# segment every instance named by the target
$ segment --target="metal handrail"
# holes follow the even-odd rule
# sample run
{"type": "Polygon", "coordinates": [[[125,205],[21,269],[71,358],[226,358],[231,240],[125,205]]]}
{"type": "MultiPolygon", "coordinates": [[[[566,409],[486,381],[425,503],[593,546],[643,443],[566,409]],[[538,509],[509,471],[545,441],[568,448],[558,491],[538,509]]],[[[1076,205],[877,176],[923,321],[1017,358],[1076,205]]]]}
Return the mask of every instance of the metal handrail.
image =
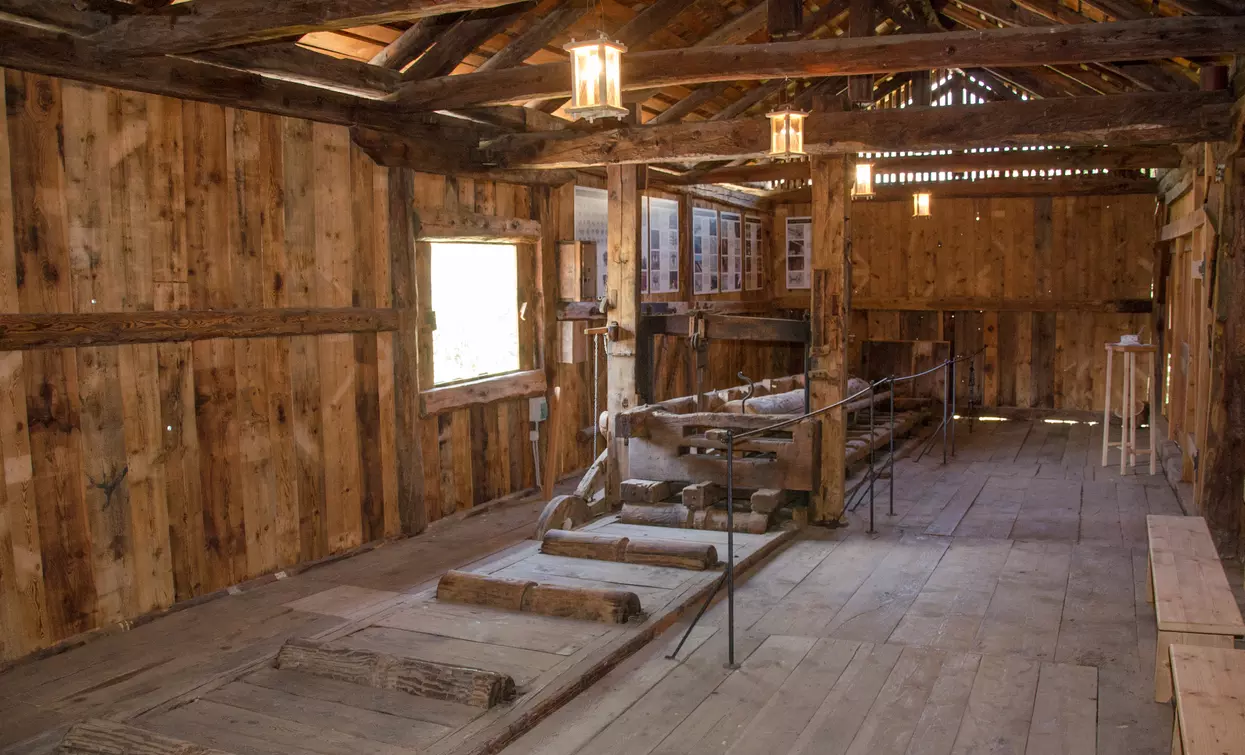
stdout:
{"type": "MultiPolygon", "coordinates": [[[[736,668],[734,648],[734,499],[733,466],[735,441],[771,432],[840,407],[866,394],[872,396],[878,387],[913,379],[952,367],[957,363],[974,357],[985,350],[984,346],[970,354],[951,358],[923,372],[897,378],[893,376],[874,381],[866,388],[833,404],[763,427],[736,434],[730,428],[717,428],[725,432],[726,439],[727,489],[726,493],[727,511],[727,568],[708,596],[676,647],[667,658],[674,660],[696,625],[718,593],[723,584],[727,586],[728,602],[728,668],[736,668]]],[[[891,470],[890,487],[890,515],[894,515],[893,487],[894,483],[894,392],[892,388],[890,399],[891,438],[888,464],[891,470]]],[[[946,450],[948,417],[947,412],[948,397],[953,408],[955,391],[953,372],[952,379],[945,386],[942,429],[944,433],[944,463],[946,463],[946,450]]],[[[876,477],[874,456],[871,439],[869,488],[870,500],[870,534],[874,534],[874,481],[876,477]]],[[[871,436],[874,416],[874,401],[869,404],[871,436]]]]}

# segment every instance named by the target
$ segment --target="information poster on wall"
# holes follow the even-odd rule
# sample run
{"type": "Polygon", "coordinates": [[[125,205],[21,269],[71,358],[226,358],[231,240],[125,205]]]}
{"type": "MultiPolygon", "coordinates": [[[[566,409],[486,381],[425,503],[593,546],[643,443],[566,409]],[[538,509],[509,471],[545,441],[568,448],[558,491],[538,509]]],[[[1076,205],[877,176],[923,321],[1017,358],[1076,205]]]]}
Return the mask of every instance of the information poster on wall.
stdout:
{"type": "Polygon", "coordinates": [[[598,297],[605,293],[608,264],[608,194],[607,190],[576,186],[574,211],[575,227],[575,240],[595,243],[598,261],[597,289],[596,293],[598,297]]]}
{"type": "Polygon", "coordinates": [[[693,293],[698,294],[714,293],[719,291],[719,248],[718,215],[715,210],[703,208],[693,208],[692,220],[693,262],[693,293]]]}
{"type": "Polygon", "coordinates": [[[762,288],[764,282],[761,253],[761,224],[759,220],[749,218],[745,221],[744,242],[744,267],[745,289],[750,290],[758,290],[762,288]]]}
{"type": "Polygon", "coordinates": [[[641,257],[642,277],[642,291],[654,293],[671,293],[679,291],[679,206],[677,201],[659,198],[644,197],[642,238],[644,247],[641,257]]]}
{"type": "Polygon", "coordinates": [[[810,276],[809,267],[811,259],[812,226],[810,217],[793,217],[786,220],[786,289],[810,289],[810,276]]]}
{"type": "Polygon", "coordinates": [[[722,239],[722,266],[721,291],[726,292],[740,291],[742,287],[742,218],[738,213],[722,212],[720,216],[720,228],[722,239]]]}

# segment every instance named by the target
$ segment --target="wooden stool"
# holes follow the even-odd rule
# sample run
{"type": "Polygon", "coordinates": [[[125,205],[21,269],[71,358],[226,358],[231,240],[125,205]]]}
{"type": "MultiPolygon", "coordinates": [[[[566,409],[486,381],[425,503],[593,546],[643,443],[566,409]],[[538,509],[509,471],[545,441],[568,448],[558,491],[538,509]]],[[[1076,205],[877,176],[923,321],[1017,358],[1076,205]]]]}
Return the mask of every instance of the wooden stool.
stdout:
{"type": "MultiPolygon", "coordinates": [[[[1150,344],[1133,344],[1107,343],[1106,348],[1107,358],[1102,441],[1102,466],[1108,466],[1109,447],[1116,446],[1120,447],[1120,473],[1124,474],[1126,469],[1136,463],[1138,449],[1136,443],[1136,415],[1132,411],[1136,390],[1135,381],[1136,358],[1138,354],[1147,354],[1151,357],[1150,376],[1154,374],[1157,346],[1150,344]],[[1123,383],[1121,405],[1122,431],[1120,443],[1109,442],[1113,353],[1121,353],[1123,362],[1123,383]]],[[[1156,474],[1157,466],[1156,423],[1156,389],[1152,376],[1149,380],[1150,475],[1156,474]]]]}

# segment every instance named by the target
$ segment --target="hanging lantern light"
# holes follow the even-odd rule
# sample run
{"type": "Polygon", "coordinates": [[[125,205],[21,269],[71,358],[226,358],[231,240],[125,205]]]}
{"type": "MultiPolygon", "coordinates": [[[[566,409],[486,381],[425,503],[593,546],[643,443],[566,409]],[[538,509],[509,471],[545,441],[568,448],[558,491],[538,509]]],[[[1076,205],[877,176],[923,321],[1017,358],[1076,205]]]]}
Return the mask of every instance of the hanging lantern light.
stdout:
{"type": "Polygon", "coordinates": [[[805,156],[804,143],[804,120],[808,113],[788,106],[783,107],[767,114],[771,125],[771,147],[769,153],[771,157],[779,159],[793,159],[805,156]]]}
{"type": "Polygon", "coordinates": [[[627,51],[624,46],[609,39],[602,32],[598,39],[581,42],[571,42],[563,47],[571,54],[573,79],[572,100],[565,112],[575,120],[584,119],[591,120],[604,117],[625,117],[629,111],[621,105],[621,54],[627,51]]]}
{"type": "Polygon", "coordinates": [[[928,217],[931,213],[931,194],[928,192],[918,192],[913,194],[914,208],[914,217],[928,217]]]}
{"type": "Polygon", "coordinates": [[[856,163],[855,180],[852,193],[852,197],[871,198],[874,196],[873,183],[873,165],[870,163],[856,163]]]}

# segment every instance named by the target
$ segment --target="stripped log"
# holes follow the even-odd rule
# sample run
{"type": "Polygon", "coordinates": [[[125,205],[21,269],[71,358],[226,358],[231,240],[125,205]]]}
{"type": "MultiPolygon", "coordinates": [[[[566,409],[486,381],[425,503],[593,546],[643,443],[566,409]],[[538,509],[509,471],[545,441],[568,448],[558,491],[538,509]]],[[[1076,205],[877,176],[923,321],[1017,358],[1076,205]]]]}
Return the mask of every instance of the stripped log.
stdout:
{"type": "Polygon", "coordinates": [[[720,410],[727,413],[768,414],[803,414],[805,405],[804,400],[804,391],[801,389],[767,395],[759,395],[743,400],[735,400],[727,401],[720,410]]]}
{"type": "Polygon", "coordinates": [[[682,504],[666,504],[648,505],[628,504],[624,503],[620,511],[618,521],[625,524],[685,528],[689,528],[693,526],[692,510],[682,504]]]}
{"type": "Polygon", "coordinates": [[[438,601],[472,604],[512,610],[521,610],[526,592],[538,584],[533,581],[512,579],[460,571],[449,571],[439,579],[436,597],[438,601]]]}
{"type": "Polygon", "coordinates": [[[543,510],[538,520],[536,528],[536,539],[542,539],[547,531],[555,529],[573,529],[581,526],[587,522],[591,516],[587,501],[578,495],[562,495],[553,497],[543,510]]]}
{"type": "Polygon", "coordinates": [[[719,562],[715,545],[703,543],[655,539],[639,539],[630,541],[627,547],[625,557],[627,563],[701,570],[711,568],[719,562]]]}
{"type": "Polygon", "coordinates": [[[555,585],[537,585],[524,594],[523,611],[543,615],[620,624],[640,614],[641,606],[637,594],[628,591],[559,586],[555,585]]]}
{"type": "MultiPolygon", "coordinates": [[[[769,528],[770,514],[752,512],[736,511],[733,518],[734,531],[749,534],[765,534],[769,528]]],[[[720,509],[709,509],[695,512],[694,522],[693,526],[697,529],[720,531],[727,531],[727,511],[720,509]]]]}
{"type": "Polygon", "coordinates": [[[282,648],[277,657],[277,669],[302,671],[315,675],[369,687],[396,690],[419,696],[462,703],[487,709],[514,696],[515,686],[512,677],[497,672],[391,655],[364,649],[339,646],[308,639],[290,639],[282,648]]]}
{"type": "Polygon", "coordinates": [[[221,751],[182,740],[169,737],[147,730],[104,719],[91,719],[73,725],[66,733],[55,752],[63,755],[227,755],[221,751]]]}
{"type": "Polygon", "coordinates": [[[793,491],[774,489],[761,489],[753,492],[750,498],[750,505],[752,512],[770,514],[791,502],[793,498],[793,491]]]}
{"type": "Polygon", "coordinates": [[[621,501],[629,503],[654,503],[662,501],[670,496],[670,483],[666,481],[635,479],[628,479],[621,482],[621,501]]]}
{"type": "Polygon", "coordinates": [[[619,562],[624,561],[629,539],[625,537],[614,537],[586,532],[573,532],[562,530],[549,530],[543,537],[540,552],[551,555],[619,562]]]}
{"type": "Polygon", "coordinates": [[[690,509],[698,510],[707,508],[724,499],[725,489],[717,483],[708,481],[691,484],[683,488],[681,495],[683,505],[690,509]]]}

